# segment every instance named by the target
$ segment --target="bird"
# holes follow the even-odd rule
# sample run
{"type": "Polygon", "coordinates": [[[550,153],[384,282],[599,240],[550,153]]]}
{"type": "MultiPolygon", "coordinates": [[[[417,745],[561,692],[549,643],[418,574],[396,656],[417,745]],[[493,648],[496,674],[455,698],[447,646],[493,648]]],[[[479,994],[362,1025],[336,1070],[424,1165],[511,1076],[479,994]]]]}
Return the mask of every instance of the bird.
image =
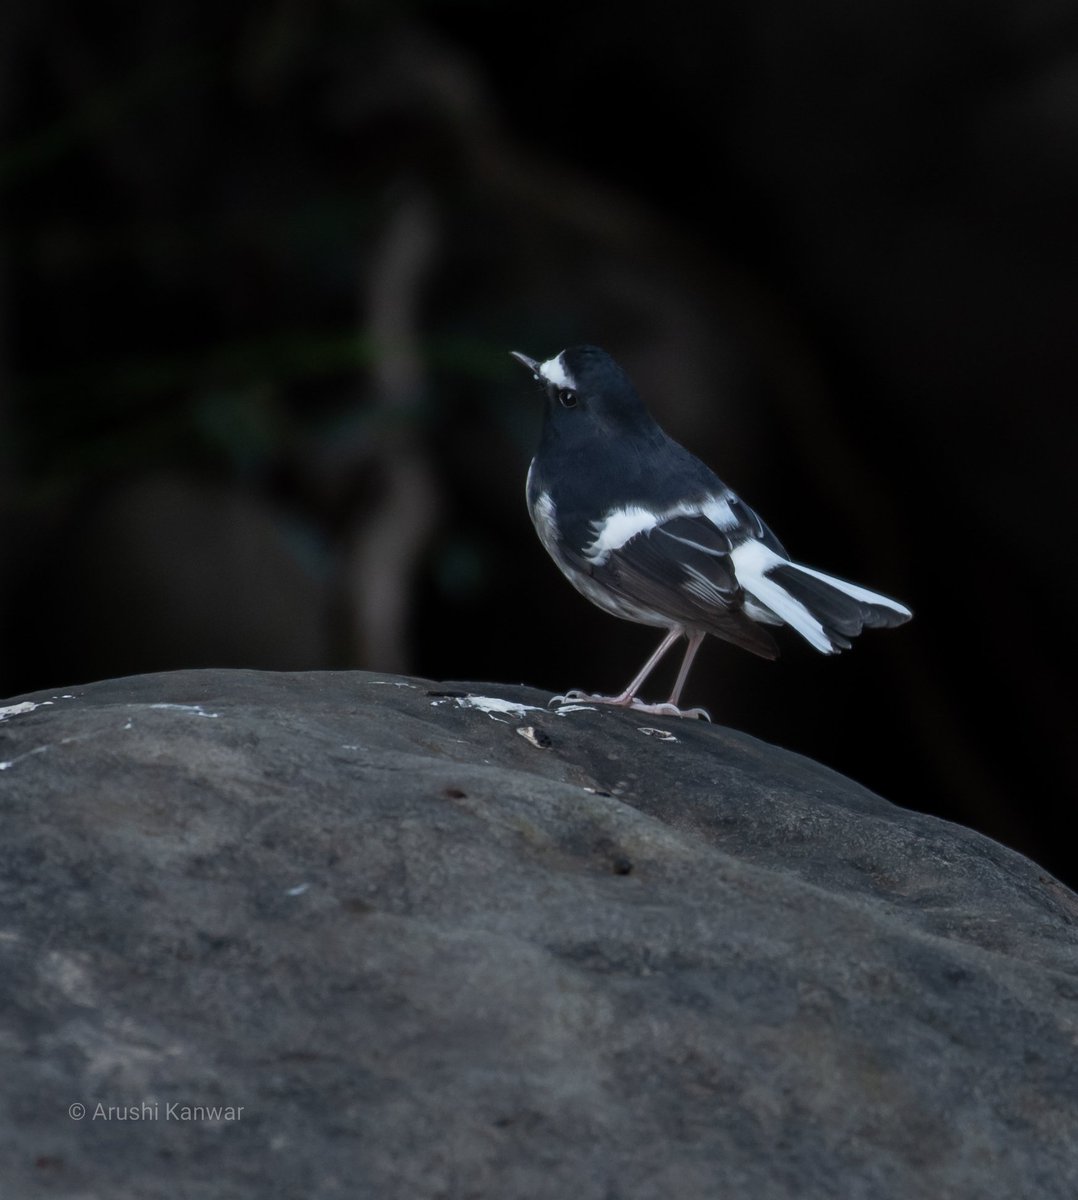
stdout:
{"type": "Polygon", "coordinates": [[[510,355],[530,371],[546,397],[540,442],[527,474],[526,504],[541,543],[574,588],[610,615],[667,631],[658,647],[621,694],[605,697],[574,689],[551,700],[552,706],[578,702],[616,706],[654,715],[711,719],[705,709],[678,707],[696,653],[708,633],[770,660],[778,657],[778,646],[768,627],[788,626],[818,651],[829,656],[847,649],[865,628],[902,626],[913,614],[907,606],[887,596],[793,560],[763,520],[705,464],[664,432],[650,413],[626,372],[601,348],[581,344],[540,362],[515,350],[510,355]],[[639,698],[640,690],[669,649],[683,636],[688,644],[668,702],[650,705],[639,698]]]}

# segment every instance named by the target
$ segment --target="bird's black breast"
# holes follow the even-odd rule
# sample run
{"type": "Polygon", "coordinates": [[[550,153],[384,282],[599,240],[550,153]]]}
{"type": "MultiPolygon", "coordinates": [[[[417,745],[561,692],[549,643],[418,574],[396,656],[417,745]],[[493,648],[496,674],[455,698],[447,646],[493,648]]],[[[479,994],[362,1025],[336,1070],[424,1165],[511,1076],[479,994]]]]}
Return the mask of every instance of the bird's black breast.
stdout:
{"type": "Polygon", "coordinates": [[[528,503],[534,514],[539,495],[546,495],[553,506],[560,537],[579,550],[594,539],[594,526],[613,510],[637,506],[660,513],[725,490],[717,475],[655,426],[656,438],[594,439],[588,445],[575,446],[560,440],[553,445],[541,445],[529,474],[528,503]]]}

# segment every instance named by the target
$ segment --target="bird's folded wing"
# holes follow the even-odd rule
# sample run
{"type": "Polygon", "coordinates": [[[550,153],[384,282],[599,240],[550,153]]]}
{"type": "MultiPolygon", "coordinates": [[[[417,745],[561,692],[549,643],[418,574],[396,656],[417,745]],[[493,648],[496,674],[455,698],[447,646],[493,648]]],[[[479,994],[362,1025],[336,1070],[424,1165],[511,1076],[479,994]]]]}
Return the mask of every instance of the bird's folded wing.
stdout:
{"type": "Polygon", "coordinates": [[[691,627],[709,628],[720,636],[770,657],[775,645],[767,633],[742,613],[744,594],[738,582],[730,556],[731,548],[745,536],[738,529],[730,537],[702,513],[673,516],[634,536],[609,553],[602,565],[593,565],[590,572],[595,581],[636,606],[691,627]]]}

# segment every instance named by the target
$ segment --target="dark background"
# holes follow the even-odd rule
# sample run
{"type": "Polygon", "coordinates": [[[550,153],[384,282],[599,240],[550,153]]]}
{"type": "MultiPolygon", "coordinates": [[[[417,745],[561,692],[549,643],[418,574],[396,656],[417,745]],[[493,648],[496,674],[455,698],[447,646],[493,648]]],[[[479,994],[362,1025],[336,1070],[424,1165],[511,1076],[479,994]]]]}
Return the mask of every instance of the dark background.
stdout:
{"type": "Polygon", "coordinates": [[[669,4],[635,14],[622,4],[314,3],[94,5],[47,0],[4,7],[0,20],[0,423],[4,625],[0,693],[11,694],[119,674],[203,665],[302,670],[341,666],[608,691],[624,686],[657,638],[589,607],[548,561],[527,521],[522,489],[541,404],[509,348],[543,358],[578,341],[601,343],[626,365],[661,421],[755,505],[797,557],[907,600],[917,617],[903,630],[867,635],[851,654],[827,660],[789,638],[776,665],[709,640],[685,695],[722,721],[819,758],[896,801],[982,828],[1076,883],[1074,726],[1074,386],[1078,370],[1078,8],[1049,1],[669,4]]]}

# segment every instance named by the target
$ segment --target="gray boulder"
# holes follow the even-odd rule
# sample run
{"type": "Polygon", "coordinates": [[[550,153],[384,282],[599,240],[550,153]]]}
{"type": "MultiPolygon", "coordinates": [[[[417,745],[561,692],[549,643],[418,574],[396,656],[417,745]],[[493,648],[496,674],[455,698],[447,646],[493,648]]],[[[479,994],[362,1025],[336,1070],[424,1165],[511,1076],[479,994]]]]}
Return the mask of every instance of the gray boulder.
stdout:
{"type": "Polygon", "coordinates": [[[1028,860],[968,830],[898,808],[821,766],[723,727],[584,708],[554,716],[544,695],[521,687],[440,684],[371,674],[191,671],[107,681],[6,702],[0,715],[0,1045],[0,1174],[3,1197],[156,1198],[582,1198],[586,1200],[1077,1197],[1078,1181],[1078,898],[1028,860]]]}

